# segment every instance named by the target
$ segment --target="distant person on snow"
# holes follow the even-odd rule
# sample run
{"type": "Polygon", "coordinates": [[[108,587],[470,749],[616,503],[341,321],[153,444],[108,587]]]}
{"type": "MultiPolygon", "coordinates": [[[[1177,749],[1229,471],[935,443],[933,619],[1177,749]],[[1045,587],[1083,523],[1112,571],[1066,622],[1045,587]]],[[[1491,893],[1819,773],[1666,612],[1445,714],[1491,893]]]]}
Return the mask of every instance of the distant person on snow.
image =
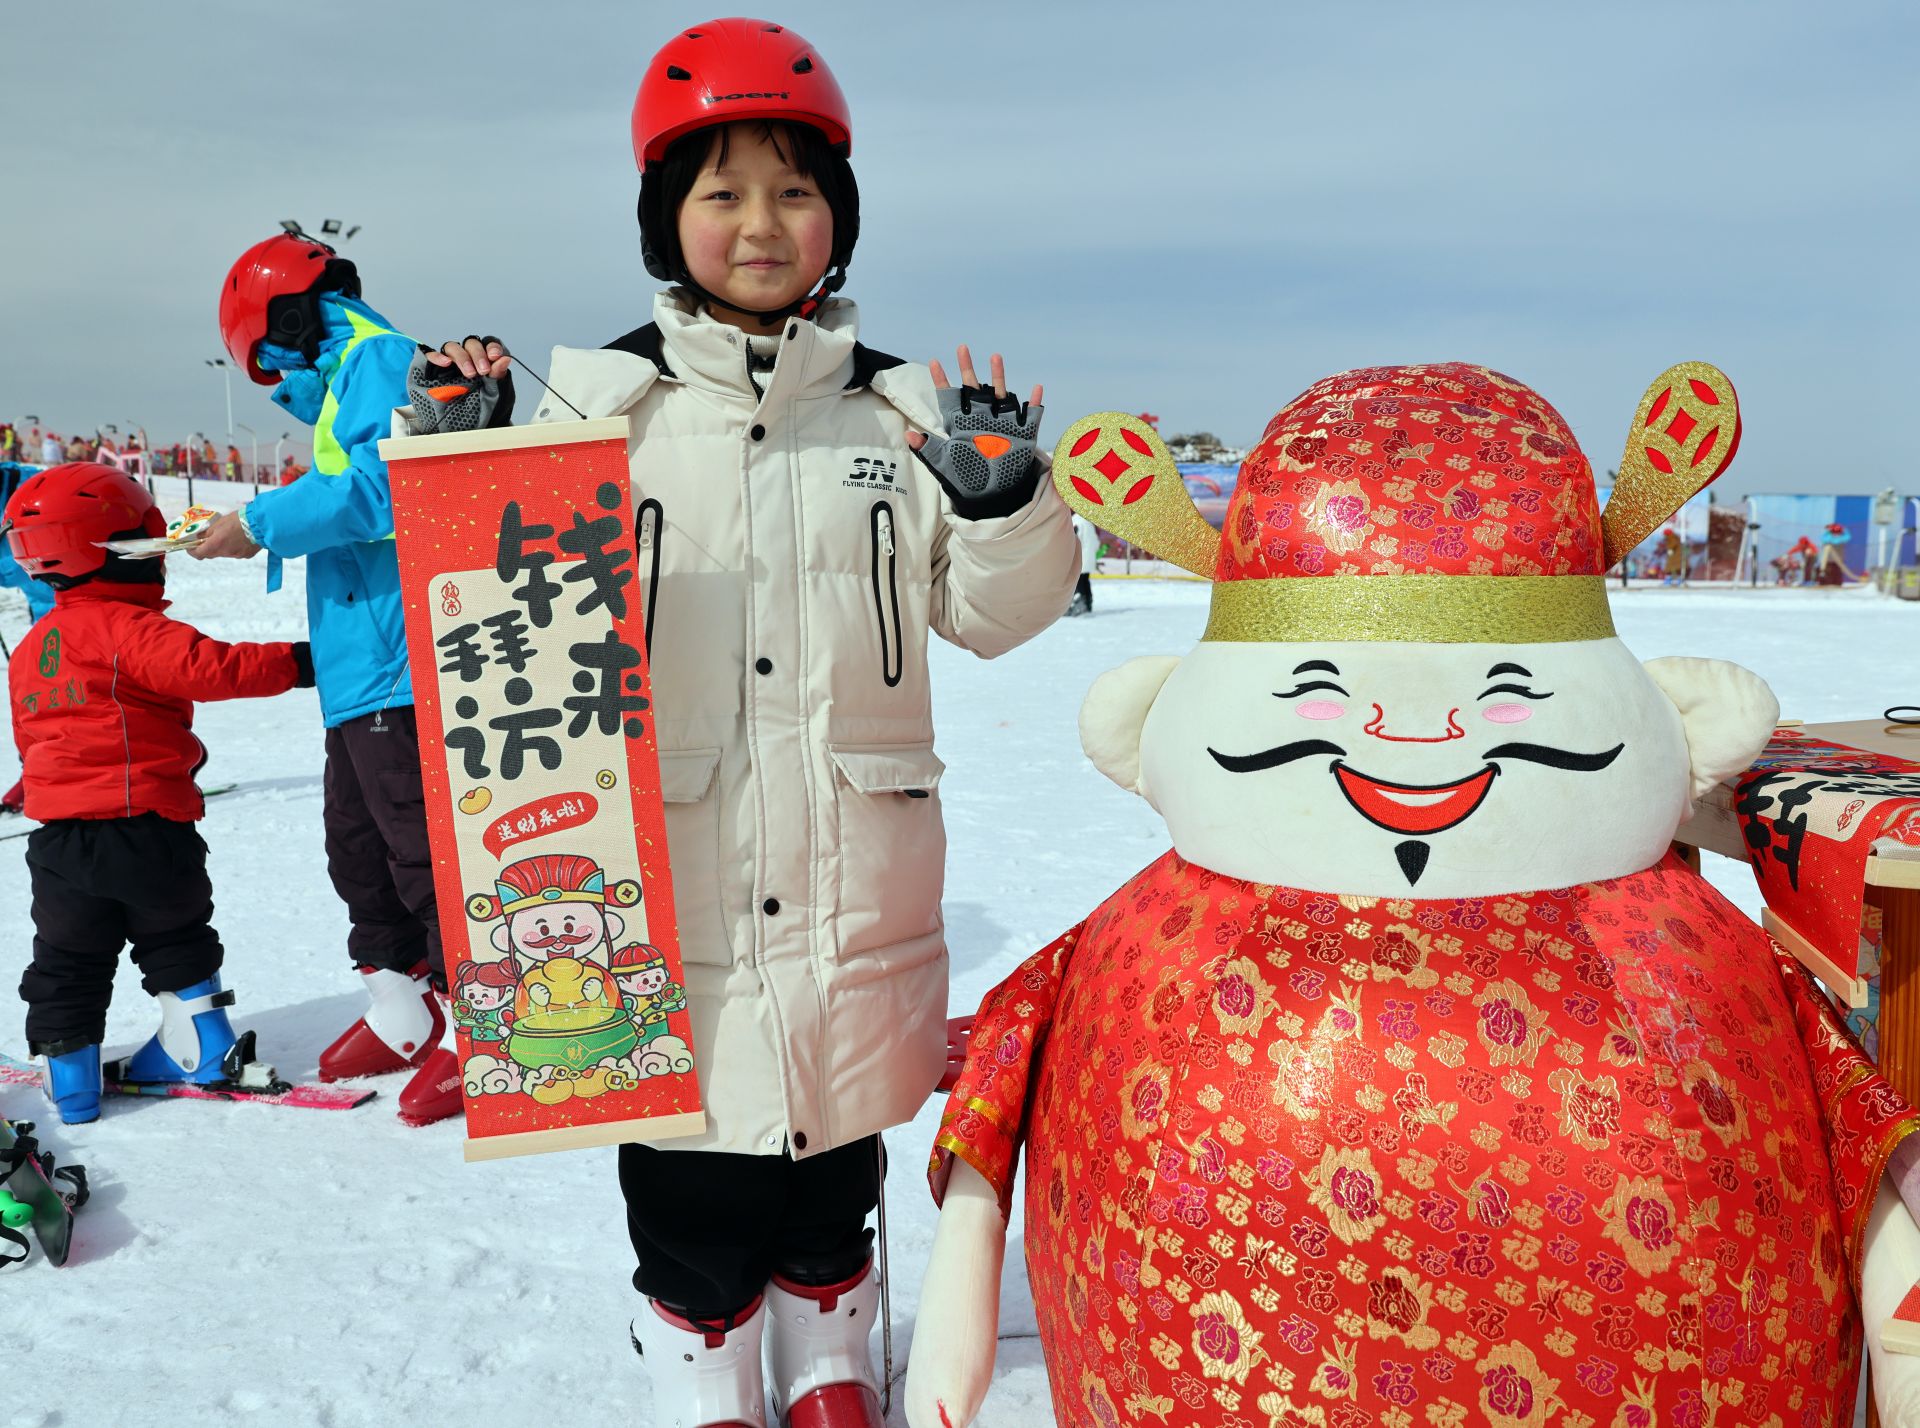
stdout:
{"type": "Polygon", "coordinates": [[[102,1090],[101,1045],[119,951],[129,942],[146,990],[161,1003],[161,1029],[115,1073],[131,1083],[238,1080],[251,1053],[251,1034],[237,1039],[226,1014],[234,996],[221,987],[223,947],[214,928],[205,844],[194,827],[205,805],[193,778],[207,754],[191,730],[194,702],[271,695],[314,683],[306,644],[224,644],[164,614],[164,557],[137,559],[107,552],[98,541],[165,534],[165,519],[140,482],[99,463],[51,467],[24,482],[5,507],[9,544],[23,568],[57,588],[57,607],[13,652],[9,669],[13,730],[23,767],[26,814],[41,822],[26,841],[34,927],[31,962],[20,983],[30,1053],[46,1057],[47,1090],[64,1123],[95,1120],[102,1090]]]}
{"type": "Polygon", "coordinates": [[[1073,531],[1080,551],[1079,573],[1073,596],[1066,613],[1069,617],[1091,614],[1093,607],[1091,575],[1097,571],[1098,557],[1101,546],[1098,530],[1082,516],[1075,514],[1072,518],[1073,531]]]}
{"type": "Polygon", "coordinates": [[[65,460],[65,446],[57,435],[50,431],[45,434],[41,444],[41,465],[50,467],[60,464],[65,460]]]}
{"type": "Polygon", "coordinates": [[[1669,585],[1683,585],[1687,583],[1689,553],[1686,542],[1674,527],[1670,526],[1663,531],[1661,548],[1663,555],[1663,583],[1669,585]]]}
{"type": "Polygon", "coordinates": [[[1843,524],[1834,523],[1826,526],[1821,538],[1817,582],[1820,586],[1840,586],[1856,578],[1844,561],[1845,549],[1851,535],[1843,524]]]}
{"type": "Polygon", "coordinates": [[[434,989],[445,985],[387,471],[376,443],[390,431],[393,408],[407,401],[407,372],[416,347],[362,300],[355,266],[319,240],[283,232],[253,246],[236,261],[222,286],[218,316],[231,359],[293,416],[315,427],[313,467],[304,480],[264,491],[211,525],[194,558],[251,557],[263,548],[280,557],[306,557],[308,621],[326,735],[324,823],[329,876],[352,921],[346,949],[370,997],[369,1009],[320,1054],[319,1073],[325,1082],[415,1068],[398,1101],[400,1119],[419,1125],[460,1112],[460,1086],[451,1051],[437,1051],[447,1023],[434,989]]]}

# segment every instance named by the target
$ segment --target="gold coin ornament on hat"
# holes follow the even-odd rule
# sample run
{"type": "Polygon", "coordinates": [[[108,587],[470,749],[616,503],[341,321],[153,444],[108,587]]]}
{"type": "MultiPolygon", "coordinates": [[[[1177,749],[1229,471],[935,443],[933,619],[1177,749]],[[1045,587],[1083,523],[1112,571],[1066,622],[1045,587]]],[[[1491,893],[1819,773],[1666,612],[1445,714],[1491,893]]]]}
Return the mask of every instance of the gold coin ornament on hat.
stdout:
{"type": "Polygon", "coordinates": [[[1740,443],[1741,427],[1737,395],[1729,378],[1718,368],[1703,362],[1684,362],[1667,369],[1645,392],[1636,411],[1616,480],[1602,518],[1605,566],[1610,569],[1728,468],[1740,443]]]}
{"type": "Polygon", "coordinates": [[[1150,425],[1140,418],[1116,412],[1100,412],[1077,421],[1064,432],[1055,449],[1052,468],[1055,486],[1070,508],[1097,526],[1203,578],[1213,579],[1220,547],[1220,535],[1200,514],[1166,445],[1150,425]]]}

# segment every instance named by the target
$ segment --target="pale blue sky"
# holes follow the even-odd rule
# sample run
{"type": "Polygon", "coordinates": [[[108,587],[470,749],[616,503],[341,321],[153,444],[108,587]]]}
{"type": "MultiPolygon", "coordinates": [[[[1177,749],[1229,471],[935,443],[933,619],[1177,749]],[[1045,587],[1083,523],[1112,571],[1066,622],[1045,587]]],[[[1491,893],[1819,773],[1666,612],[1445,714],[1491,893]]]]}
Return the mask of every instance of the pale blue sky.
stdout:
{"type": "MultiPolygon", "coordinates": [[[[1460,357],[1532,382],[1568,415],[1598,469],[1613,465],[1641,387],[1672,360],[1715,360],[1740,386],[1748,436],[1728,483],[1736,490],[1920,488],[1902,374],[1920,313],[1913,263],[1920,208],[1920,21],[1910,4],[1106,4],[924,6],[793,0],[767,12],[814,40],[851,97],[865,224],[851,284],[870,344],[924,360],[963,340],[1007,351],[1015,381],[1048,383],[1051,433],[1094,408],[1153,409],[1170,429],[1208,428],[1241,442],[1314,377],[1356,364],[1460,357]]],[[[140,419],[158,436],[225,428],[214,305],[227,264],[283,216],[364,224],[351,246],[373,304],[418,337],[496,330],[542,368],[552,342],[596,345],[644,320],[652,285],[639,264],[627,117],[643,63],[672,30],[712,15],[661,2],[263,5],[239,0],[15,4],[0,27],[0,173],[5,175],[0,414],[37,413],[58,429],[140,419]]],[[[271,442],[288,424],[255,388],[238,385],[235,415],[271,442]]]]}

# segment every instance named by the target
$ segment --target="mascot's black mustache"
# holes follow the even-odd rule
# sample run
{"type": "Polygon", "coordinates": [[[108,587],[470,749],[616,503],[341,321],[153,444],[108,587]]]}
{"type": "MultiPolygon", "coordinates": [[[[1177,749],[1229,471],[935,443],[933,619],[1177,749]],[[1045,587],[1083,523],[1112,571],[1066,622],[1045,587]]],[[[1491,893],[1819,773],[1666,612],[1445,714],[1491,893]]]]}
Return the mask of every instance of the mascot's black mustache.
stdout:
{"type": "MultiPolygon", "coordinates": [[[[1548,745],[1513,742],[1496,746],[1483,756],[1487,762],[1503,759],[1528,761],[1568,771],[1595,772],[1608,768],[1624,750],[1624,742],[1598,754],[1582,754],[1548,745]]],[[[1326,740],[1303,740],[1280,745],[1250,755],[1226,755],[1209,747],[1208,753],[1224,770],[1237,773],[1264,771],[1307,757],[1324,753],[1345,758],[1347,750],[1326,740]]]]}
{"type": "Polygon", "coordinates": [[[1224,770],[1237,773],[1264,771],[1306,757],[1322,754],[1344,757],[1346,752],[1342,747],[1324,740],[1304,740],[1281,745],[1256,753],[1245,755],[1225,755],[1209,747],[1208,753],[1224,770]]]}
{"type": "Polygon", "coordinates": [[[1593,772],[1604,770],[1614,762],[1624,749],[1624,742],[1609,750],[1594,754],[1581,754],[1551,746],[1516,742],[1498,745],[1483,756],[1489,762],[1502,759],[1525,760],[1568,771],[1593,772]]]}

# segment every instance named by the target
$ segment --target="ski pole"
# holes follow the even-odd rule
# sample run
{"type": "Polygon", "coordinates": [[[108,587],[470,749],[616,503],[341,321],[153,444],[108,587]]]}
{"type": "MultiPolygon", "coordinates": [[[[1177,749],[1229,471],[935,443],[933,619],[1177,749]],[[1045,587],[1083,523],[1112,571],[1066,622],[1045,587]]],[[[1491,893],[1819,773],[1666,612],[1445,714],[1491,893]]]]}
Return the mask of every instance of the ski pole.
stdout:
{"type": "Polygon", "coordinates": [[[878,1197],[878,1229],[883,1346],[884,1386],[882,1401],[882,1418],[890,1412],[893,1381],[893,1357],[890,1288],[890,1273],[887,1249],[886,1178],[887,1165],[883,1138],[877,1133],[874,1138],[879,1176],[878,1197]]]}

